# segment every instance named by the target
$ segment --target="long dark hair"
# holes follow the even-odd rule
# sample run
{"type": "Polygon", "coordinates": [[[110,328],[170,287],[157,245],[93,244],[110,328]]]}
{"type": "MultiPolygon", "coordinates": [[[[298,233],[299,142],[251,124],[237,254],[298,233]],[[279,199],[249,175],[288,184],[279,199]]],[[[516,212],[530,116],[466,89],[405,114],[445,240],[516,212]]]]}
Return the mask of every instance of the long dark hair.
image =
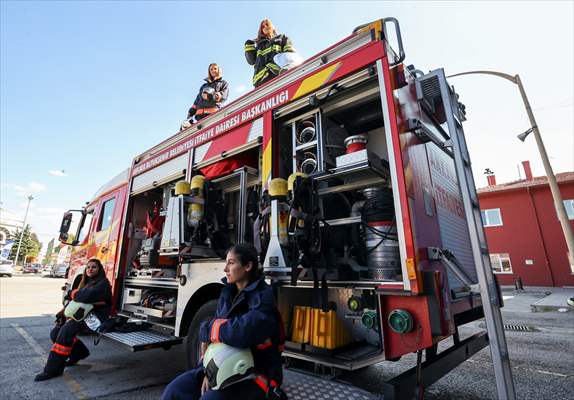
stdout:
{"type": "Polygon", "coordinates": [[[238,257],[239,262],[242,266],[246,266],[250,262],[252,263],[252,267],[249,273],[249,281],[252,282],[260,278],[263,274],[263,272],[259,265],[258,253],[256,249],[252,244],[248,243],[239,243],[229,248],[228,252],[231,252],[238,257]]]}
{"type": "Polygon", "coordinates": [[[92,285],[102,279],[105,279],[105,274],[103,266],[100,260],[96,258],[92,258],[87,261],[86,265],[91,262],[98,266],[98,272],[95,276],[91,277],[91,278],[87,276],[86,269],[84,270],[78,289],[82,288],[88,285],[92,285]]]}
{"type": "Polygon", "coordinates": [[[271,39],[278,35],[277,34],[274,24],[270,20],[266,18],[261,21],[258,31],[257,37],[257,41],[259,41],[263,39],[271,39]],[[269,35],[265,35],[262,30],[262,27],[263,23],[267,23],[271,29],[271,33],[269,35]]]}

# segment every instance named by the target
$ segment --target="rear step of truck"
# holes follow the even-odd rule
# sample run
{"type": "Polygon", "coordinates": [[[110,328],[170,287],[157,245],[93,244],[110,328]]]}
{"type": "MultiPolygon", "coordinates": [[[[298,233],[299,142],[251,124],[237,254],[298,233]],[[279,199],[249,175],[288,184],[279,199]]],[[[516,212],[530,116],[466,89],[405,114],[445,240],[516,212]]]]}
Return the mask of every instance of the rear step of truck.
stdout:
{"type": "Polygon", "coordinates": [[[102,334],[102,336],[112,340],[126,347],[133,352],[151,349],[160,347],[164,348],[168,348],[174,345],[181,344],[183,339],[181,338],[161,333],[150,329],[144,330],[129,332],[107,332],[102,334]]]}
{"type": "Polygon", "coordinates": [[[290,400],[302,400],[306,399],[327,400],[375,400],[380,399],[380,397],[364,390],[345,383],[318,377],[305,373],[289,369],[284,369],[284,379],[282,387],[290,400]]]}

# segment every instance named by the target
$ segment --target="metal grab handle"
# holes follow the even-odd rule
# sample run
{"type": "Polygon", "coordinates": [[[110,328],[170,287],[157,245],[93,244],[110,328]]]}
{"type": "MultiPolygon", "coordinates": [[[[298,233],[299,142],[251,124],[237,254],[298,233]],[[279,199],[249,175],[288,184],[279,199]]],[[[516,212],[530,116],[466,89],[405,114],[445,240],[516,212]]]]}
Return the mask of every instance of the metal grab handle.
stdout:
{"type": "Polygon", "coordinates": [[[383,27],[387,41],[388,43],[388,37],[386,29],[387,22],[392,22],[394,26],[397,40],[399,54],[399,58],[397,61],[390,63],[391,67],[399,64],[403,62],[406,56],[404,50],[401,33],[399,23],[397,19],[393,17],[388,17],[383,20],[384,22],[383,27]]]}
{"type": "MultiPolygon", "coordinates": [[[[386,22],[392,22],[394,26],[398,44],[399,58],[397,61],[390,63],[390,66],[394,66],[403,62],[406,56],[404,50],[400,28],[399,24],[397,19],[393,17],[387,17],[380,20],[383,28],[385,38],[388,43],[388,35],[386,29],[386,22]]],[[[359,26],[354,29],[353,34],[368,26],[372,24],[377,21],[373,21],[359,26]]]]}

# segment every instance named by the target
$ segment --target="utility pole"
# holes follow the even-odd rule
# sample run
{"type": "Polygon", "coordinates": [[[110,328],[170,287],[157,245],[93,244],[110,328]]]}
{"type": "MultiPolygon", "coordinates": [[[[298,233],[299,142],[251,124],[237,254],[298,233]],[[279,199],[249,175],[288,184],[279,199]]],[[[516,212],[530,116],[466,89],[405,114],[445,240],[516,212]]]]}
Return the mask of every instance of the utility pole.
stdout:
{"type": "Polygon", "coordinates": [[[28,199],[28,201],[23,223],[22,229],[19,241],[15,258],[15,265],[18,265],[18,259],[21,245],[23,237],[26,224],[27,217],[30,205],[30,204],[33,199],[32,195],[29,195],[27,199],[28,199]]]}
{"type": "Polygon", "coordinates": [[[523,142],[529,133],[533,133],[535,138],[536,142],[548,181],[553,199],[556,212],[562,228],[568,251],[570,265],[574,265],[574,237],[562,198],[556,178],[554,174],[532,110],[528,99],[520,78],[518,74],[513,76],[502,72],[480,70],[482,71],[472,71],[459,73],[451,75],[447,78],[464,75],[475,74],[483,74],[497,76],[507,80],[517,85],[521,95],[531,126],[531,128],[517,137],[523,142]]]}

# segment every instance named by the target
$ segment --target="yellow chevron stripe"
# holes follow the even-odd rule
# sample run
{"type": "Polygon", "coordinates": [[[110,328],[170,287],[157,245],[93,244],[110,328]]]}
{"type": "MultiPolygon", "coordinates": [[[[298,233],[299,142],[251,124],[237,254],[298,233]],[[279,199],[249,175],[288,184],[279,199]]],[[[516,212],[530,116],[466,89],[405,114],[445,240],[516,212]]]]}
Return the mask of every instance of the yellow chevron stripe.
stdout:
{"type": "Polygon", "coordinates": [[[295,99],[313,91],[320,87],[329,80],[339,67],[340,67],[341,63],[339,62],[318,72],[304,80],[299,87],[293,98],[295,99]]]}

